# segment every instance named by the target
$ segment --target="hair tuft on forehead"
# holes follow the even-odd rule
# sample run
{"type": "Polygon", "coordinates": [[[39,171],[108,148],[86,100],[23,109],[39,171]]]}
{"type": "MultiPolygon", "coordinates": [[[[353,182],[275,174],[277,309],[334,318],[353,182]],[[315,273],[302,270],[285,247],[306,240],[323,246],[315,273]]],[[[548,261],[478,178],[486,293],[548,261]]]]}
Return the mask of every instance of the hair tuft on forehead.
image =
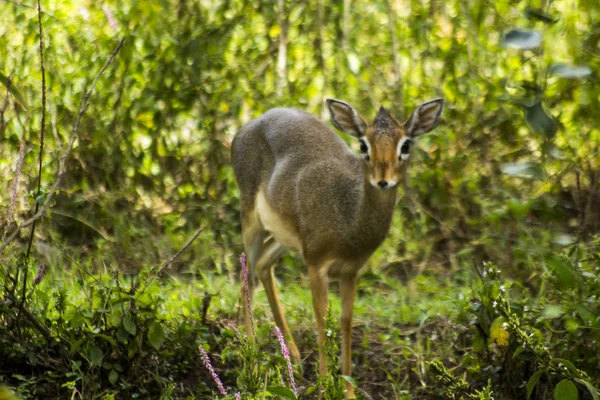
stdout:
{"type": "Polygon", "coordinates": [[[375,133],[383,135],[394,135],[395,129],[395,123],[393,118],[387,109],[381,106],[377,115],[374,122],[375,133]]]}

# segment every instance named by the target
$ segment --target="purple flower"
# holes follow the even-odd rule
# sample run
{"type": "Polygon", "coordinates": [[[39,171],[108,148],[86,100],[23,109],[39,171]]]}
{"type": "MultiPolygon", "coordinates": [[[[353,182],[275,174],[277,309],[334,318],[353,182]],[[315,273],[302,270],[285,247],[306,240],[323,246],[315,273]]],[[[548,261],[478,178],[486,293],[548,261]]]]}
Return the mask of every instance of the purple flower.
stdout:
{"type": "Polygon", "coordinates": [[[235,396],[236,400],[241,400],[241,396],[240,392],[237,392],[235,396]]]}
{"type": "Polygon", "coordinates": [[[276,336],[279,342],[281,347],[281,351],[287,363],[289,379],[290,379],[290,384],[293,392],[297,397],[297,391],[294,378],[292,364],[291,366],[290,354],[287,347],[282,333],[278,327],[275,327],[274,330],[276,336]]]}
{"type": "Polygon", "coordinates": [[[253,335],[255,334],[253,317],[251,301],[250,295],[248,270],[246,261],[246,257],[245,253],[242,253],[239,258],[242,270],[244,282],[243,281],[244,286],[248,312],[252,328],[253,335]]]}
{"type": "Polygon", "coordinates": [[[33,282],[34,286],[38,285],[44,277],[46,273],[47,265],[45,264],[40,264],[38,268],[38,270],[33,282]]]}
{"type": "Polygon", "coordinates": [[[209,357],[206,351],[201,344],[199,345],[199,349],[202,359],[204,365],[207,369],[218,388],[220,393],[226,397],[227,393],[219,377],[216,373],[212,365],[209,357]]]}

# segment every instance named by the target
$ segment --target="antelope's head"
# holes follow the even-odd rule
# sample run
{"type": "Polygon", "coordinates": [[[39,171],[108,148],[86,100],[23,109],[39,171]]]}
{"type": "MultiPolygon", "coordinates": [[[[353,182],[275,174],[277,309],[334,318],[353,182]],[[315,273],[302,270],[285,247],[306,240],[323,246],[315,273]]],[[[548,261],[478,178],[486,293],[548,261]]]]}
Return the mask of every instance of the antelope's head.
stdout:
{"type": "Polygon", "coordinates": [[[439,123],[444,104],[443,99],[437,99],[423,103],[416,108],[406,122],[401,123],[382,106],[372,124],[368,124],[366,119],[359,114],[350,104],[339,100],[327,99],[326,103],[329,110],[332,124],[341,131],[357,138],[360,142],[360,149],[366,164],[367,176],[370,184],[382,190],[394,188],[404,176],[410,155],[410,150],[414,139],[435,129],[439,123]]]}

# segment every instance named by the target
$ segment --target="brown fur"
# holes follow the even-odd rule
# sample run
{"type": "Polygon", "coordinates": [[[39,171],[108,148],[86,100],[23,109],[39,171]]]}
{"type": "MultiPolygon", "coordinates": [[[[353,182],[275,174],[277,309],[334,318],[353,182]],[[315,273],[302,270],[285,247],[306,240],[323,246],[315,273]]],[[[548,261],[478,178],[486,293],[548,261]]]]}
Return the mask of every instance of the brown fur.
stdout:
{"type": "MultiPolygon", "coordinates": [[[[286,323],[273,279],[273,265],[286,246],[295,248],[307,263],[318,332],[318,342],[321,349],[324,341],[324,318],[327,306],[328,279],[341,280],[342,312],[342,374],[351,375],[351,335],[353,302],[358,271],[384,239],[389,229],[396,200],[396,191],[394,187],[383,189],[376,184],[381,181],[398,183],[405,174],[407,161],[399,160],[397,149],[399,141],[411,133],[382,107],[373,125],[367,125],[364,118],[346,103],[329,99],[328,103],[334,125],[347,133],[367,139],[371,152],[370,159],[352,152],[336,133],[312,115],[300,110],[279,108],[271,110],[245,126],[235,137],[232,144],[232,162],[240,191],[242,235],[250,269],[257,269],[277,324],[285,335],[294,359],[299,362],[300,355],[286,323]]],[[[443,104],[438,99],[439,107],[426,106],[428,114],[424,120],[433,125],[437,125],[443,104]],[[439,114],[431,114],[432,109],[439,114]]],[[[413,115],[412,125],[418,127],[420,133],[432,127],[418,125],[420,115],[413,115]]],[[[243,297],[247,333],[252,334],[245,297],[243,297]]],[[[325,373],[325,354],[320,352],[320,372],[325,373]]],[[[354,398],[352,386],[347,384],[346,398],[354,398]]]]}

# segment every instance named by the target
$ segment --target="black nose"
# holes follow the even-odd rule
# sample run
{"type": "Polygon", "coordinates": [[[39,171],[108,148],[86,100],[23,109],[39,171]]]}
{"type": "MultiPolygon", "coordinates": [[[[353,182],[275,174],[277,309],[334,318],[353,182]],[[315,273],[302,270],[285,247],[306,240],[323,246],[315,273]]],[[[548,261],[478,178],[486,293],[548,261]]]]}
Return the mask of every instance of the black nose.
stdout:
{"type": "Polygon", "coordinates": [[[383,181],[379,181],[378,184],[381,188],[383,188],[387,187],[388,183],[387,182],[382,180],[383,181]]]}

